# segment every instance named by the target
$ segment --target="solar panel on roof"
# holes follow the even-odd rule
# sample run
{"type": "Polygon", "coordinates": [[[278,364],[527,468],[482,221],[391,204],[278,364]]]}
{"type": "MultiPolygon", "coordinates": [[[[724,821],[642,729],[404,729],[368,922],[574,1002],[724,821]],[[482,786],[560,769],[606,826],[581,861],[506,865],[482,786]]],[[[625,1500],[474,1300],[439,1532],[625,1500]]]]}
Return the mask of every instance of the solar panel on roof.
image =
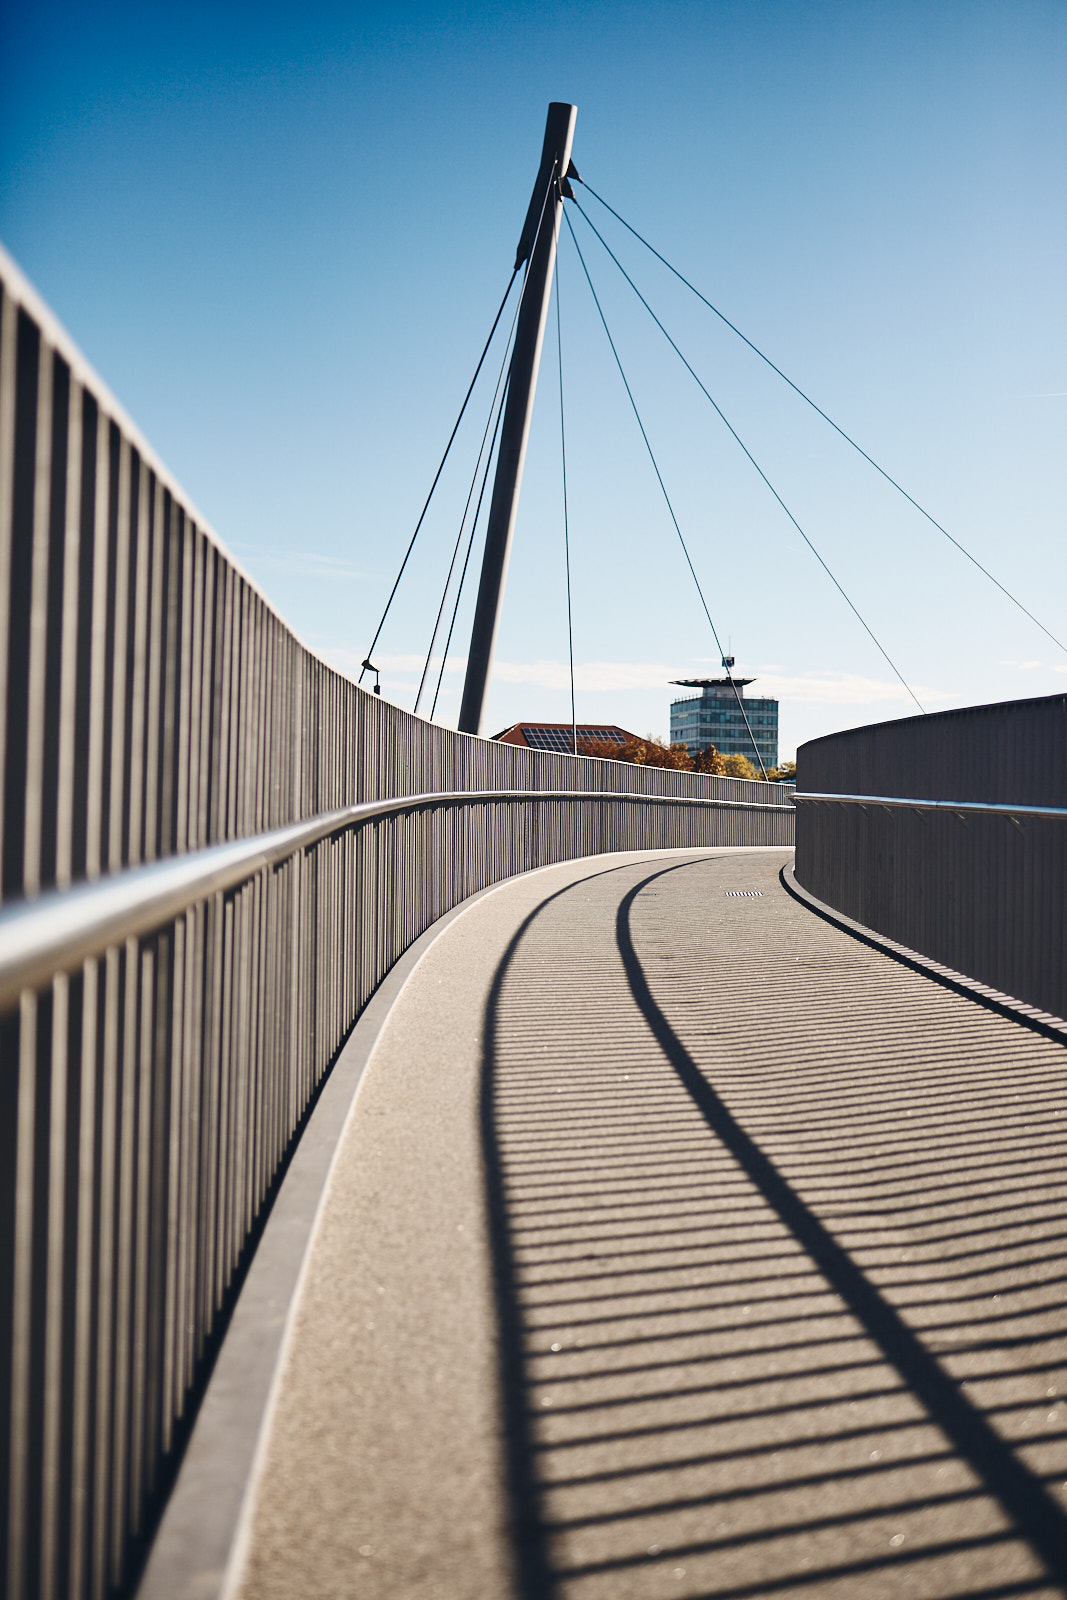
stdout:
{"type": "MultiPolygon", "coordinates": [[[[572,744],[572,733],[569,727],[535,727],[521,724],[523,733],[528,745],[532,748],[570,753],[572,744]]],[[[579,726],[577,728],[577,737],[581,740],[589,739],[608,744],[619,745],[625,742],[624,736],[616,731],[596,726],[579,726]]]]}

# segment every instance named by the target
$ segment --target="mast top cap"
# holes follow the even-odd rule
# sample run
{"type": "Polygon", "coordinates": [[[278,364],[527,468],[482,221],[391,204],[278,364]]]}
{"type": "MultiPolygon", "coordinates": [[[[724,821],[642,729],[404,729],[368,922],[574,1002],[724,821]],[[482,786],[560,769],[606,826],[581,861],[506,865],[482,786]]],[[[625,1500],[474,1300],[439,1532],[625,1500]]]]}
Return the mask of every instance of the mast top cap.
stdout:
{"type": "Polygon", "coordinates": [[[515,270],[527,260],[532,250],[546,202],[546,191],[554,173],[561,183],[571,169],[570,153],[577,111],[576,106],[563,102],[550,102],[548,110],[540,165],[516,253],[515,270]]]}

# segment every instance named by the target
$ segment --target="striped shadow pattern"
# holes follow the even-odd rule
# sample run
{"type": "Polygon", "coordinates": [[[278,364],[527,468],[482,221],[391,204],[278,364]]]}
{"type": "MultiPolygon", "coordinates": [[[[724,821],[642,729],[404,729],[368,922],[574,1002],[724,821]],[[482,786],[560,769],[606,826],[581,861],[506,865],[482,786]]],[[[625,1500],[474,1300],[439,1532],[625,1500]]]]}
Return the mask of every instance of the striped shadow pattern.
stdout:
{"type": "Polygon", "coordinates": [[[501,1379],[519,1592],[527,1600],[734,1599],[751,1596],[971,1600],[1067,1593],[1067,1274],[1064,1263],[1067,1141],[1067,1057],[1062,1046],[984,1010],[831,928],[783,893],[767,860],[760,899],[729,897],[723,890],[753,883],[752,860],[718,858],[661,869],[633,867],[560,894],[529,919],[500,970],[486,1027],[485,1146],[501,1327],[501,1379]]]}

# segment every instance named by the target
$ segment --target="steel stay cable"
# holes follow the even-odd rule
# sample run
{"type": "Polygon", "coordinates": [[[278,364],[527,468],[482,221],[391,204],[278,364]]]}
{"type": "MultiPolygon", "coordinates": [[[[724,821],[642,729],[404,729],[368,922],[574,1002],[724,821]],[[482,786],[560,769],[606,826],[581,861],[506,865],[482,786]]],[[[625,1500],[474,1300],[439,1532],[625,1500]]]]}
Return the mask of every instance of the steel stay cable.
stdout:
{"type": "Polygon", "coordinates": [[[497,409],[493,434],[484,470],[475,513],[470,525],[466,552],[453,607],[448,633],[442,653],[430,716],[432,722],[443,681],[443,676],[456,623],[482,505],[489,477],[489,468],[492,461],[502,419],[508,384],[506,384],[497,409]]]}
{"type": "Polygon", "coordinates": [[[731,686],[734,692],[746,729],[765,780],[767,772],[749,723],[742,697],[734,681],[731,668],[727,666],[725,654],[671,502],[624,370],[568,215],[564,210],[564,216],[622,380],[688,566],[731,686]]]}
{"type": "Polygon", "coordinates": [[[595,226],[579,205],[579,211],[618,269],[685,367],[805,543],[811,551],[899,681],[922,714],[926,714],[925,709],[914,692],[806,533],[700,378],[595,226]]]}
{"type": "MultiPolygon", "coordinates": [[[[502,418],[510,381],[510,370],[497,413],[496,420],[474,517],[470,525],[470,534],[440,667],[430,714],[431,722],[434,716],[463,591],[481,508],[488,479],[489,468],[502,418]]],[[[554,161],[527,261],[531,259],[540,235],[549,198],[557,181],[558,163],[554,161]]],[[[526,290],[529,275],[528,270],[523,282],[512,328],[513,334],[526,290]]]]}
{"type": "MultiPolygon", "coordinates": [[[[855,440],[733,323],[676,268],[584,180],[577,178],[593,197],[720,320],[866,461],[1005,596],[1060,649],[1067,653],[1067,646],[1055,635],[890,474],[875,461],[855,440]]],[[[575,203],[592,227],[590,220],[576,199],[575,203]]]]}
{"type": "Polygon", "coordinates": [[[519,269],[517,265],[513,270],[474,373],[430,488],[374,636],[361,669],[357,684],[361,684],[380,636],[401,580],[419,533],[476,383],[519,269]]]}
{"type": "Polygon", "coordinates": [[[486,444],[492,428],[498,400],[508,364],[522,299],[520,294],[506,344],[470,486],[442,595],[412,713],[417,714],[429,669],[434,647],[444,612],[472,501],[482,467],[486,444]]]}

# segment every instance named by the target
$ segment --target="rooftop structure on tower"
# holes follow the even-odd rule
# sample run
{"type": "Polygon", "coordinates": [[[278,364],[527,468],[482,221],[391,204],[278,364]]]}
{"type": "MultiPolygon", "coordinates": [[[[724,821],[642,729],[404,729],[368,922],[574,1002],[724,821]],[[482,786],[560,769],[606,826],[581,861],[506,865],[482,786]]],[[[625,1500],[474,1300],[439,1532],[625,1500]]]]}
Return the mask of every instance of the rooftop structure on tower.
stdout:
{"type": "Polygon", "coordinates": [[[717,678],[692,678],[672,681],[679,686],[699,690],[698,694],[672,700],[670,711],[670,743],[686,743],[691,754],[712,745],[722,754],[743,754],[757,767],[772,768],[778,764],[778,700],[768,697],[745,697],[744,690],[755,679],[734,676],[729,672],[735,658],[728,656],[722,660],[728,676],[717,678]]]}

